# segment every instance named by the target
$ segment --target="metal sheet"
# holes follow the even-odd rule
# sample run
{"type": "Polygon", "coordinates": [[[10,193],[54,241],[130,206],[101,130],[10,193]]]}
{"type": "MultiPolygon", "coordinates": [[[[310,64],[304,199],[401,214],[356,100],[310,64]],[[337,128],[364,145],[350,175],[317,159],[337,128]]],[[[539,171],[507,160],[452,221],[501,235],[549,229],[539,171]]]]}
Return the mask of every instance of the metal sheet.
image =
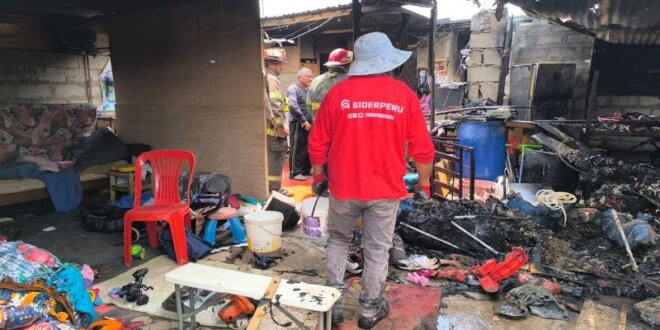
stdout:
{"type": "MultiPolygon", "coordinates": [[[[515,106],[519,106],[530,107],[530,94],[532,77],[534,70],[534,65],[519,65],[511,67],[510,95],[509,104],[515,106]]],[[[522,120],[530,120],[531,118],[529,109],[517,109],[518,113],[515,119],[522,120]]]]}
{"type": "Polygon", "coordinates": [[[585,34],[613,43],[634,44],[660,44],[660,2],[655,0],[527,0],[499,0],[500,4],[507,2],[519,6],[532,16],[544,18],[585,34]]]}

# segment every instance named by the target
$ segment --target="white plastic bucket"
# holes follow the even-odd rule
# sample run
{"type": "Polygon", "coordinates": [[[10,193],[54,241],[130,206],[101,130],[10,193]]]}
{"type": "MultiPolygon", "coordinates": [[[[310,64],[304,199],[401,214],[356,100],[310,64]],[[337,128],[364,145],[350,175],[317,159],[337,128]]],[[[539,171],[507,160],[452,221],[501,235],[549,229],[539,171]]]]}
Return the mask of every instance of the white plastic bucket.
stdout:
{"type": "Polygon", "coordinates": [[[303,232],[310,237],[318,238],[327,235],[327,221],[329,209],[329,199],[325,197],[318,198],[318,202],[314,210],[314,205],[317,201],[317,197],[304,199],[301,203],[301,211],[303,219],[303,232]]]}
{"type": "Polygon", "coordinates": [[[281,212],[271,211],[261,211],[244,215],[244,221],[246,230],[248,249],[253,252],[260,253],[264,253],[275,252],[281,248],[281,238],[283,215],[281,212]]]}

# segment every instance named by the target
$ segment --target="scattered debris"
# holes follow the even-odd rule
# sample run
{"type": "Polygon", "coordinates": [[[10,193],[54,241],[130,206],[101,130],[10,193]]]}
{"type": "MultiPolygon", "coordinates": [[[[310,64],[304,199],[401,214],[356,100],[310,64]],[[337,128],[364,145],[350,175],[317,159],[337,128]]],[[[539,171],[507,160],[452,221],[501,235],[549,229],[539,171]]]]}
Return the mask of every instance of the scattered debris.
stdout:
{"type": "Polygon", "coordinates": [[[525,317],[530,314],[539,316],[545,318],[563,320],[568,319],[568,314],[566,310],[545,287],[527,284],[513,289],[507,293],[503,302],[496,303],[493,308],[496,313],[516,318],[521,317],[525,317]]]}
{"type": "Polygon", "coordinates": [[[276,264],[277,264],[277,259],[282,259],[282,257],[276,257],[270,256],[260,255],[256,253],[253,253],[254,258],[251,262],[252,266],[258,269],[265,270],[276,264]]]}
{"type": "Polygon", "coordinates": [[[230,255],[226,258],[224,262],[227,263],[233,264],[238,259],[242,259],[242,255],[247,251],[247,247],[243,246],[232,246],[230,250],[230,255]]]}
{"type": "Polygon", "coordinates": [[[647,323],[653,328],[660,327],[660,297],[655,297],[638,303],[633,306],[633,310],[638,314],[643,321],[647,323]]]}
{"type": "Polygon", "coordinates": [[[405,241],[413,245],[431,249],[457,252],[466,251],[470,254],[483,256],[485,251],[483,246],[474,240],[462,239],[457,240],[456,238],[465,237],[465,233],[451,224],[452,220],[464,229],[488,244],[497,251],[508,251],[514,246],[534,246],[542,241],[543,231],[527,216],[515,213],[498,200],[491,197],[484,206],[475,201],[464,200],[443,202],[431,201],[421,204],[416,204],[412,211],[402,212],[399,218],[403,226],[398,226],[398,232],[405,241]],[[410,226],[414,227],[431,235],[441,238],[453,238],[456,248],[440,243],[435,239],[411,229],[410,226]],[[475,217],[462,217],[457,219],[454,217],[470,215],[475,217]]]}
{"type": "Polygon", "coordinates": [[[287,273],[305,276],[315,277],[319,275],[318,271],[314,269],[305,269],[301,270],[285,270],[277,271],[277,273],[281,275],[285,273],[287,273]]]}
{"type": "Polygon", "coordinates": [[[406,275],[406,280],[411,283],[417,284],[423,287],[427,286],[430,282],[429,278],[418,274],[415,272],[411,272],[406,275]]]}

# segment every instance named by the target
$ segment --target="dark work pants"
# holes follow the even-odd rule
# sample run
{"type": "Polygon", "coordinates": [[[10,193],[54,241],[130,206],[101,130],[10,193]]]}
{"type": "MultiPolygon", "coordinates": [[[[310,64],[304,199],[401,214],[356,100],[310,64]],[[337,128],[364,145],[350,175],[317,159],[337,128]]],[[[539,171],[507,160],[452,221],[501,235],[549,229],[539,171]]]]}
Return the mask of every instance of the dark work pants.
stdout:
{"type": "Polygon", "coordinates": [[[271,136],[267,136],[267,148],[268,150],[267,155],[268,167],[269,189],[269,194],[271,190],[279,191],[281,187],[281,182],[282,172],[284,164],[284,160],[288,146],[287,145],[287,139],[271,136]]]}
{"type": "Polygon", "coordinates": [[[311,163],[308,156],[308,140],[309,132],[304,129],[298,121],[291,121],[289,125],[290,137],[290,141],[291,145],[289,158],[290,176],[291,178],[297,175],[304,175],[311,172],[311,163]]]}

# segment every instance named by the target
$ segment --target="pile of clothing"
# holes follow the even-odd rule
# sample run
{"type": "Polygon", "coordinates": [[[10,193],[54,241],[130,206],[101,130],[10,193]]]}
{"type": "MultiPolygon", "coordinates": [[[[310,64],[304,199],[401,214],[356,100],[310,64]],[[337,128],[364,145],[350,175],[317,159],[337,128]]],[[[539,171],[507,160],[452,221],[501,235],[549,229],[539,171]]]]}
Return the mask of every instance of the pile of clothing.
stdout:
{"type": "Polygon", "coordinates": [[[94,279],[93,269],[86,265],[81,266],[63,263],[56,257],[47,251],[20,241],[0,241],[0,315],[0,329],[16,329],[29,327],[33,329],[76,329],[89,326],[96,318],[94,307],[102,302],[96,298],[97,294],[91,287],[94,279]]]}

